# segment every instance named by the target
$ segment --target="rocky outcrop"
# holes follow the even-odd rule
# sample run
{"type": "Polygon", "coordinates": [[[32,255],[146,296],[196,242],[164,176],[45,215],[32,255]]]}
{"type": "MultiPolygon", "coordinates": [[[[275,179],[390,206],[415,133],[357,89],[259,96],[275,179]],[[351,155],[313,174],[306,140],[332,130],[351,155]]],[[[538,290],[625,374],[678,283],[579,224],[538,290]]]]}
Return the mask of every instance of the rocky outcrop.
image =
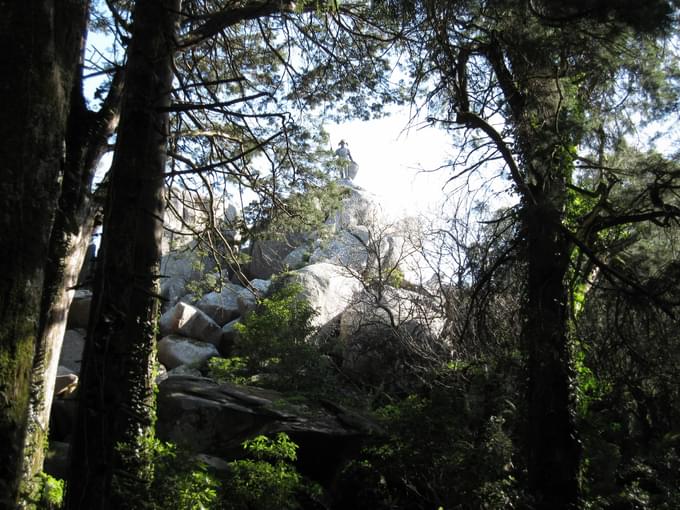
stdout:
{"type": "MultiPolygon", "coordinates": [[[[345,457],[368,435],[378,431],[370,420],[325,401],[291,404],[283,394],[260,388],[221,384],[199,376],[205,362],[212,357],[232,355],[239,336],[237,327],[269,291],[272,277],[286,269],[282,284],[297,283],[302,290],[302,296],[317,311],[312,324],[325,330],[335,347],[324,354],[337,367],[360,375],[361,379],[379,386],[386,373],[400,374],[397,364],[403,360],[400,350],[402,340],[418,342],[427,349],[442,328],[423,296],[383,285],[377,293],[372,282],[378,266],[391,269],[399,265],[404,251],[404,238],[381,224],[382,216],[373,196],[348,184],[349,193],[341,209],[328,220],[324,235],[312,233],[292,236],[285,240],[261,240],[253,243],[248,273],[251,277],[247,287],[221,280],[211,262],[187,245],[186,250],[168,253],[163,257],[161,286],[165,312],[160,319],[161,338],[157,351],[163,374],[159,383],[157,432],[161,439],[178,443],[194,453],[228,459],[241,455],[241,442],[258,434],[287,433],[299,446],[300,463],[316,478],[330,479],[345,457]],[[208,275],[217,289],[203,294],[190,295],[187,286],[193,282],[204,282],[208,275]]],[[[61,362],[76,375],[79,371],[84,338],[78,331],[68,331],[61,362]]],[[[63,402],[57,407],[59,439],[67,437],[72,404],[63,402]]],[[[78,378],[67,373],[59,381],[64,391],[76,384],[78,378]]],[[[323,342],[319,334],[308,341],[323,342]]]]}
{"type": "Polygon", "coordinates": [[[248,438],[261,434],[287,433],[299,446],[298,456],[302,465],[313,471],[314,478],[330,476],[340,463],[340,458],[356,450],[367,436],[379,432],[378,427],[369,419],[329,402],[317,402],[305,404],[290,404],[284,395],[275,391],[226,383],[218,384],[208,379],[187,376],[169,377],[160,384],[158,398],[158,423],[157,432],[160,439],[177,443],[196,453],[202,453],[225,458],[233,458],[240,455],[242,442],[248,438]]]}
{"type": "Polygon", "coordinates": [[[273,239],[257,240],[254,242],[250,251],[251,260],[248,266],[248,272],[253,279],[268,279],[286,269],[285,260],[287,255],[306,242],[307,237],[299,234],[288,234],[281,239],[273,239]]]}
{"type": "Polygon", "coordinates": [[[258,300],[265,296],[269,290],[271,283],[269,280],[255,279],[250,282],[250,288],[244,288],[239,294],[237,298],[239,313],[240,316],[244,316],[256,308],[258,300]]]}
{"type": "Polygon", "coordinates": [[[356,226],[348,230],[343,230],[327,242],[319,241],[316,248],[310,256],[309,261],[312,264],[324,262],[339,266],[360,274],[365,270],[369,262],[370,252],[368,245],[369,235],[367,226],[356,226]]]}
{"type": "Polygon", "coordinates": [[[408,364],[413,362],[421,364],[426,360],[440,359],[447,350],[447,346],[440,341],[440,334],[444,326],[444,320],[433,306],[430,299],[416,292],[384,286],[379,291],[368,289],[356,294],[352,303],[343,311],[337,322],[336,353],[342,368],[362,380],[371,384],[400,384],[406,380],[402,375],[408,364]],[[385,377],[392,377],[392,382],[388,381],[385,377]]]}
{"type": "Polygon", "coordinates": [[[163,338],[158,342],[157,349],[157,354],[159,362],[165,366],[169,371],[182,365],[197,365],[202,363],[215,356],[219,356],[219,352],[213,344],[177,335],[170,335],[163,338]]]}
{"type": "Polygon", "coordinates": [[[222,326],[239,315],[239,307],[238,298],[242,291],[247,290],[242,287],[231,283],[225,283],[220,292],[210,292],[197,301],[194,306],[205,313],[219,325],[222,326]]]}
{"type": "Polygon", "coordinates": [[[314,326],[322,326],[326,324],[342,312],[352,301],[353,297],[361,288],[360,281],[348,274],[345,268],[325,262],[310,265],[290,273],[287,277],[288,283],[298,283],[302,289],[302,295],[318,313],[314,319],[314,326]]]}
{"type": "Polygon", "coordinates": [[[432,305],[432,299],[419,293],[386,285],[379,290],[364,289],[355,295],[353,301],[342,314],[340,335],[344,338],[349,338],[356,335],[361,329],[372,328],[383,329],[387,327],[407,330],[413,335],[428,335],[434,337],[438,337],[444,326],[444,320],[432,305]]]}
{"type": "Polygon", "coordinates": [[[160,294],[163,299],[163,309],[167,310],[189,293],[187,288],[190,283],[199,281],[214,268],[214,263],[210,257],[198,253],[194,243],[182,249],[169,252],[162,257],[160,272],[161,276],[160,283],[161,290],[160,294]]]}
{"type": "Polygon", "coordinates": [[[328,225],[333,227],[334,232],[339,232],[361,224],[365,226],[385,223],[384,216],[377,200],[373,194],[352,185],[345,185],[349,192],[349,196],[343,199],[341,207],[327,222],[328,225]]]}
{"type": "Polygon", "coordinates": [[[184,302],[179,302],[172,308],[163,314],[159,321],[160,331],[162,335],[172,335],[174,334],[192,338],[218,346],[221,341],[222,332],[221,327],[206,314],[200,310],[184,302]]]}

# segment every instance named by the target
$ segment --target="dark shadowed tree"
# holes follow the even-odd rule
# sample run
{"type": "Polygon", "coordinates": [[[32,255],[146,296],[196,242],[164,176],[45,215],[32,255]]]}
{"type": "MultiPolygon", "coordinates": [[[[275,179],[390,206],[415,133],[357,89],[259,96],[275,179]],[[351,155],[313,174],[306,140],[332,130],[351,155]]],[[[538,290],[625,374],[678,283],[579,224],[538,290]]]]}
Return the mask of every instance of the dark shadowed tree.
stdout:
{"type": "Polygon", "coordinates": [[[26,429],[33,362],[39,335],[39,316],[49,241],[58,198],[64,164],[64,149],[71,96],[87,14],[87,1],[71,1],[32,0],[25,2],[2,1],[3,16],[0,26],[0,36],[7,50],[3,52],[0,62],[5,71],[0,90],[0,142],[3,164],[0,186],[3,198],[0,215],[0,264],[2,271],[0,291],[0,441],[3,445],[0,466],[0,508],[15,509],[24,454],[31,457],[31,452],[24,452],[24,436],[26,429]]]}
{"type": "Polygon", "coordinates": [[[83,365],[79,412],[72,452],[72,469],[68,493],[67,507],[76,509],[139,508],[137,498],[146,493],[152,475],[148,454],[153,432],[154,405],[152,372],[157,304],[157,279],[160,257],[160,240],[164,207],[163,187],[168,129],[168,114],[179,0],[139,0],[135,5],[131,44],[128,49],[125,83],[115,153],[109,180],[100,260],[98,264],[93,305],[83,365]]]}
{"type": "Polygon", "coordinates": [[[101,215],[103,192],[92,193],[92,183],[97,166],[108,147],[108,140],[117,126],[123,71],[119,70],[115,76],[106,99],[98,111],[90,111],[83,96],[81,71],[74,82],[67,128],[61,193],[50,238],[39,322],[39,333],[31,378],[31,396],[25,445],[26,451],[30,451],[32,455],[25,455],[24,476],[28,481],[42,470],[45,451],[45,444],[60,353],[67,324],[67,316],[77,285],[88,247],[91,241],[97,219],[101,215]]]}

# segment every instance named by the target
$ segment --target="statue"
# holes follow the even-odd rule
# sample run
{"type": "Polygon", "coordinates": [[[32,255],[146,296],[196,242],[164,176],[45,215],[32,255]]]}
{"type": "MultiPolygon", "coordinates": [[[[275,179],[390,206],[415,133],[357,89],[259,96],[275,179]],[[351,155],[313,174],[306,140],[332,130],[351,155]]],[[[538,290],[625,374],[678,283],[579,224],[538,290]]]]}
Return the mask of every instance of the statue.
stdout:
{"type": "Polygon", "coordinates": [[[344,139],[339,142],[339,148],[335,152],[336,156],[342,160],[340,166],[340,175],[342,179],[346,179],[353,180],[356,176],[358,172],[359,166],[353,159],[347,144],[344,139]]]}

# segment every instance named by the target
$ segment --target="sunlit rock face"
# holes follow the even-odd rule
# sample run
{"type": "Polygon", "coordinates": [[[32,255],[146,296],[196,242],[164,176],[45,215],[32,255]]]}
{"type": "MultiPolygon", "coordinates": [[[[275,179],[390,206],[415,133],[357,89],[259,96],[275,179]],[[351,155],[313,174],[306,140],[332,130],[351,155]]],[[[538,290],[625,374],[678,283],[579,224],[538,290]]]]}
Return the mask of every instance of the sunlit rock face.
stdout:
{"type": "Polygon", "coordinates": [[[175,334],[209,343],[218,346],[221,340],[222,331],[221,327],[206,314],[200,310],[186,303],[178,302],[174,307],[163,314],[159,320],[160,332],[164,335],[170,335],[175,334]]]}
{"type": "Polygon", "coordinates": [[[164,216],[164,229],[162,239],[162,253],[166,254],[173,250],[178,250],[192,243],[196,232],[200,233],[209,228],[217,227],[229,241],[240,240],[240,216],[236,207],[224,197],[213,195],[209,196],[171,186],[166,193],[166,208],[164,216]]]}
{"type": "Polygon", "coordinates": [[[314,319],[314,325],[321,327],[337,316],[350,304],[355,293],[361,289],[361,282],[347,272],[344,267],[325,262],[315,264],[311,264],[293,272],[287,277],[289,282],[299,284],[302,289],[302,295],[310,304],[316,310],[317,314],[314,319]]]}
{"type": "Polygon", "coordinates": [[[369,192],[360,188],[348,184],[349,195],[343,199],[341,208],[327,221],[327,224],[332,226],[335,232],[346,230],[359,225],[367,226],[372,225],[380,225],[385,223],[385,217],[376,196],[369,192]]]}
{"type": "Polygon", "coordinates": [[[215,356],[219,356],[219,352],[213,344],[186,337],[175,335],[170,335],[163,338],[158,342],[157,353],[159,362],[168,369],[171,370],[183,365],[198,365],[215,356]]]}

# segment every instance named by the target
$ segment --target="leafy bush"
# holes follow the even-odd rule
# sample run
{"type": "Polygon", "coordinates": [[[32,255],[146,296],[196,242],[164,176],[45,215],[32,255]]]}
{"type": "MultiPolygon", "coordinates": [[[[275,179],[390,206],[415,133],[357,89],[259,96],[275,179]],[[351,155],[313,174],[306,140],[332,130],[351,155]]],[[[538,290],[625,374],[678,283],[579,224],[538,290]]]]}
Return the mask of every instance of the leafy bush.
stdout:
{"type": "Polygon", "coordinates": [[[255,312],[246,316],[242,323],[235,325],[239,332],[235,347],[235,351],[244,362],[249,373],[269,373],[275,375],[276,385],[281,388],[298,388],[304,375],[318,365],[320,356],[317,350],[306,341],[313,331],[312,320],[316,313],[309,303],[300,296],[301,286],[295,284],[282,287],[274,291],[270,297],[263,299],[255,312]]]}
{"type": "Polygon", "coordinates": [[[320,490],[317,486],[306,482],[296,470],[292,463],[296,460],[296,446],[285,433],[279,433],[273,440],[263,436],[258,436],[243,443],[244,449],[253,458],[231,462],[229,476],[224,480],[222,508],[230,510],[263,510],[276,509],[289,510],[301,508],[297,496],[303,492],[315,497],[320,490]]]}
{"type": "Polygon", "coordinates": [[[179,510],[207,510],[220,508],[218,498],[219,482],[215,476],[209,472],[205,464],[191,457],[188,453],[179,451],[173,444],[156,441],[154,447],[154,479],[150,493],[151,503],[151,508],[162,510],[173,508],[179,510]]]}
{"type": "Polygon", "coordinates": [[[27,484],[23,487],[25,499],[22,508],[48,510],[56,510],[62,507],[64,500],[64,492],[65,484],[64,480],[57,479],[44,472],[40,472],[27,484]]]}
{"type": "Polygon", "coordinates": [[[292,510],[301,508],[298,498],[303,497],[307,500],[318,498],[321,491],[319,487],[303,478],[295,469],[297,445],[283,432],[272,439],[261,436],[245,441],[243,447],[248,458],[229,462],[227,472],[213,473],[205,464],[186,452],[180,451],[172,444],[155,440],[152,448],[154,455],[154,480],[146,502],[139,500],[139,508],[189,510],[266,510],[273,509],[292,510]]]}
{"type": "Polygon", "coordinates": [[[248,382],[246,360],[241,357],[233,357],[227,358],[213,357],[208,360],[207,367],[208,377],[220,383],[225,382],[231,382],[237,384],[245,384],[248,382]]]}

